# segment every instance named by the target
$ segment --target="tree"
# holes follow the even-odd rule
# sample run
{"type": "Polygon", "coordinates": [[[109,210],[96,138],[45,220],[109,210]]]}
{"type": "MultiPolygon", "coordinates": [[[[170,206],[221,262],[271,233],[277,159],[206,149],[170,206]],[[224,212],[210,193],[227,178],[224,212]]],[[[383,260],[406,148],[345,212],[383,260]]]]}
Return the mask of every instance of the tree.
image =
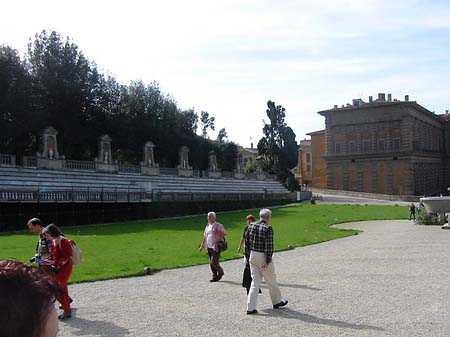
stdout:
{"type": "Polygon", "coordinates": [[[202,136],[205,138],[207,138],[208,134],[207,129],[215,130],[215,117],[210,117],[209,113],[205,111],[201,111],[201,115],[200,119],[202,130],[202,136]]]}
{"type": "Polygon", "coordinates": [[[6,46],[0,46],[0,131],[0,152],[11,153],[16,152],[19,158],[33,146],[35,141],[32,135],[34,124],[31,101],[31,78],[25,63],[21,61],[18,51],[6,46]]]}
{"type": "MultiPolygon", "coordinates": [[[[262,158],[262,165],[264,170],[276,175],[279,181],[283,182],[287,187],[289,178],[294,175],[289,171],[297,164],[297,155],[298,147],[295,138],[295,134],[291,128],[285,123],[286,111],[281,105],[275,105],[275,103],[269,100],[267,103],[268,108],[266,112],[269,121],[267,124],[264,120],[263,133],[264,135],[258,143],[258,151],[262,158]]],[[[288,185],[292,186],[290,181],[288,185]]]]}
{"type": "Polygon", "coordinates": [[[216,140],[221,143],[223,143],[227,141],[228,137],[227,133],[225,129],[226,128],[222,128],[219,132],[216,140]]]}

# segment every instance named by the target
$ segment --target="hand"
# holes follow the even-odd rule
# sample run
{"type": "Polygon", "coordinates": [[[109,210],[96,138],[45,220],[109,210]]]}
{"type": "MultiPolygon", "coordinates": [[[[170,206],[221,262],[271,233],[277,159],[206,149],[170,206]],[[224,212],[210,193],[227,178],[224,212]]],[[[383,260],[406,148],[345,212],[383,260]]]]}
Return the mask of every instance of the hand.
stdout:
{"type": "Polygon", "coordinates": [[[263,263],[265,264],[261,265],[260,270],[262,271],[266,271],[268,267],[268,264],[267,263],[263,263]]]}
{"type": "Polygon", "coordinates": [[[203,248],[203,246],[202,244],[199,248],[199,252],[201,252],[203,248]]]}

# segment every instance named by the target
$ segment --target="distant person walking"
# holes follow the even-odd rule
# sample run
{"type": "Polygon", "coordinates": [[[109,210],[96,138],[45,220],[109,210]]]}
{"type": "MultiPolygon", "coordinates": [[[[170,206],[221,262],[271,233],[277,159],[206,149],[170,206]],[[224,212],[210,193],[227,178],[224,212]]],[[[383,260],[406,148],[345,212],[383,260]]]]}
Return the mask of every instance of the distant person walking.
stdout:
{"type": "Polygon", "coordinates": [[[221,251],[218,242],[224,241],[225,236],[227,233],[224,227],[221,223],[216,222],[216,216],[215,212],[209,212],[207,216],[208,222],[205,227],[203,236],[203,240],[199,248],[199,252],[205,247],[209,256],[210,266],[212,273],[212,277],[210,282],[216,282],[220,280],[223,276],[224,272],[219,262],[221,251]]]}
{"type": "Polygon", "coordinates": [[[425,207],[425,205],[420,201],[418,206],[417,208],[418,214],[418,218],[421,219],[422,217],[422,212],[425,207]]]}
{"type": "Polygon", "coordinates": [[[72,253],[71,245],[68,239],[64,237],[60,230],[54,224],[50,224],[43,229],[43,233],[47,239],[52,241],[52,245],[51,256],[43,262],[52,266],[55,271],[54,277],[59,283],[63,291],[62,295],[57,296],[57,300],[62,304],[63,313],[58,316],[59,319],[63,320],[71,317],[70,299],[67,284],[73,269],[71,257],[72,253]]]}
{"type": "Polygon", "coordinates": [[[248,249],[248,254],[247,259],[249,259],[252,281],[247,300],[247,314],[253,314],[258,313],[256,309],[258,293],[263,276],[268,286],[273,308],[279,308],[284,306],[289,302],[286,300],[282,300],[281,293],[276,279],[274,263],[272,259],[274,246],[273,239],[273,230],[270,224],[272,213],[269,209],[261,209],[259,213],[260,219],[257,223],[250,224],[245,236],[246,252],[248,249]]]}
{"type": "Polygon", "coordinates": [[[410,207],[409,208],[409,220],[414,219],[412,220],[416,220],[416,208],[414,204],[415,203],[411,203],[410,207]]]}

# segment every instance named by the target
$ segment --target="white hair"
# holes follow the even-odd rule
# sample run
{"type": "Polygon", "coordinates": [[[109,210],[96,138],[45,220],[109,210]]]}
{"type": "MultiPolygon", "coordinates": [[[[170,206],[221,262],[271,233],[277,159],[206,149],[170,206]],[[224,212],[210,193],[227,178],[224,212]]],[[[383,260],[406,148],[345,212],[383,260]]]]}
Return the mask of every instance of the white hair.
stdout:
{"type": "Polygon", "coordinates": [[[208,212],[207,217],[208,215],[208,219],[211,215],[215,220],[216,218],[216,213],[212,211],[210,212],[208,212]]]}
{"type": "Polygon", "coordinates": [[[267,219],[270,215],[271,217],[272,213],[271,210],[264,208],[265,209],[261,209],[259,213],[260,218],[265,219],[267,219]]]}

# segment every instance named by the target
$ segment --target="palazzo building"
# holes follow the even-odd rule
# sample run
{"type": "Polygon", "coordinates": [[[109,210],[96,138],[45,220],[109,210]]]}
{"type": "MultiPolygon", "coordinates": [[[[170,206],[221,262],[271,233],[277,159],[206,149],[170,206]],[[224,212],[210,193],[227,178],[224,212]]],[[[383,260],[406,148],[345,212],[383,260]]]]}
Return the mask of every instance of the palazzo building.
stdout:
{"type": "Polygon", "coordinates": [[[369,96],[369,102],[365,102],[361,99],[354,99],[352,103],[339,107],[335,105],[332,109],[317,112],[325,118],[325,131],[311,132],[312,172],[312,187],[365,192],[396,195],[433,195],[441,193],[450,186],[450,117],[447,112],[442,115],[437,115],[405,96],[403,101],[392,99],[391,94],[380,93],[375,101],[369,96]],[[313,145],[322,142],[324,146],[313,145]]]}

